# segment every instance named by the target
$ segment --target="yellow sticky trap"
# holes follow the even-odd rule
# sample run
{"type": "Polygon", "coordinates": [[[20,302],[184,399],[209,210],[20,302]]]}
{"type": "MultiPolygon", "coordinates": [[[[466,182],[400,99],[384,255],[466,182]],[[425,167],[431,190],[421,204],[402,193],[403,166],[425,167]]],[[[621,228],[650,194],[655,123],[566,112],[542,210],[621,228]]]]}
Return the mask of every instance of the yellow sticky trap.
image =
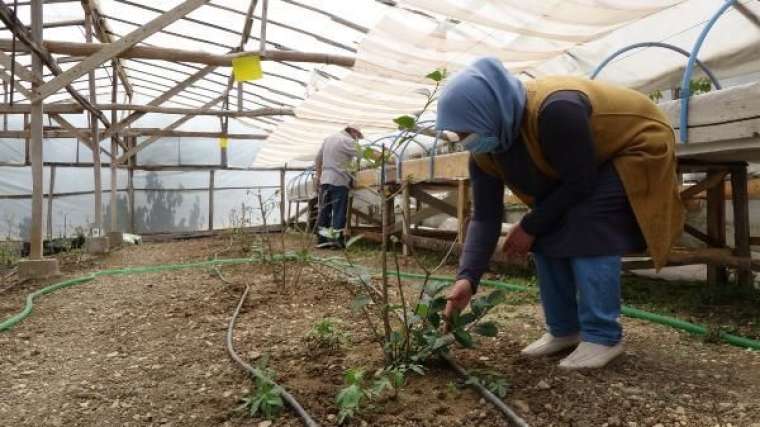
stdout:
{"type": "Polygon", "coordinates": [[[238,57],[232,59],[233,72],[235,81],[239,82],[256,80],[261,79],[263,75],[261,67],[260,56],[250,55],[238,57]]]}
{"type": "Polygon", "coordinates": [[[219,147],[222,148],[227,148],[229,144],[229,138],[225,136],[219,138],[219,147]]]}

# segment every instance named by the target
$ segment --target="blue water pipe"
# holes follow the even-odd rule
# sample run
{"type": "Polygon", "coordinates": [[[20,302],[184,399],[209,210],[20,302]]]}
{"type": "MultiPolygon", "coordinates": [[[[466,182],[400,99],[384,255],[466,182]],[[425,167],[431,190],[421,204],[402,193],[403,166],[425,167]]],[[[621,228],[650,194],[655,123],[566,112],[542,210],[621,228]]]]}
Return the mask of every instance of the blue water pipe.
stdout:
{"type": "Polygon", "coordinates": [[[725,0],[719,9],[712,16],[703,29],[696,41],[691,51],[687,65],[681,83],[681,103],[679,126],[679,135],[681,143],[686,143],[688,138],[688,112],[690,93],[690,83],[693,72],[694,65],[697,59],[700,50],[707,35],[719,18],[727,9],[735,5],[738,0],[725,0]]]}
{"type": "MultiPolygon", "coordinates": [[[[684,49],[674,45],[662,42],[640,42],[624,47],[616,51],[605,59],[603,62],[598,65],[589,78],[594,80],[598,75],[613,59],[628,51],[640,48],[653,47],[658,47],[668,49],[676,52],[690,58],[690,53],[684,49]]],[[[696,63],[705,73],[717,90],[723,89],[716,77],[707,66],[698,59],[696,59],[696,63]]]]}
{"type": "Polygon", "coordinates": [[[688,112],[690,93],[690,82],[692,77],[695,64],[699,66],[706,74],[715,88],[719,90],[722,88],[714,74],[697,58],[702,45],[706,37],[716,22],[725,11],[736,4],[738,0],[725,0],[721,7],[716,11],[705,25],[690,52],[673,45],[661,42],[648,42],[638,43],[619,49],[608,57],[596,67],[590,78],[594,79],[602,70],[607,65],[615,58],[623,53],[633,49],[645,47],[659,47],[669,49],[682,54],[688,57],[688,61],[681,82],[681,90],[679,126],[679,138],[681,143],[686,143],[688,138],[688,112]]]}

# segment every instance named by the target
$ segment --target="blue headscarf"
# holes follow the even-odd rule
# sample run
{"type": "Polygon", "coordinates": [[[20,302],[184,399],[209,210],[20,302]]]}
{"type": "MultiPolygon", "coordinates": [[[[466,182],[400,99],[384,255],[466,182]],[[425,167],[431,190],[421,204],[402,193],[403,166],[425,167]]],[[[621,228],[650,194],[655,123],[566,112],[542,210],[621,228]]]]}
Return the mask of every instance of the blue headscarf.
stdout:
{"type": "Polygon", "coordinates": [[[503,150],[508,149],[518,137],[526,100],[526,94],[523,84],[506,70],[499,59],[491,57],[483,57],[458,73],[444,88],[437,104],[437,112],[436,129],[460,132],[477,133],[483,137],[498,137],[503,150]]]}

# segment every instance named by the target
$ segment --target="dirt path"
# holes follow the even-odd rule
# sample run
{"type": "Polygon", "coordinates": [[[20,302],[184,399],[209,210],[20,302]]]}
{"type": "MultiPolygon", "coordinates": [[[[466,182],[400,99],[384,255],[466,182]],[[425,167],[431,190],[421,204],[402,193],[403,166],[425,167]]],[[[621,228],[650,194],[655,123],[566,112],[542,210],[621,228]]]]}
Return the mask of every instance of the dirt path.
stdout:
{"type": "MultiPolygon", "coordinates": [[[[248,419],[232,411],[251,382],[227,357],[223,343],[227,322],[240,294],[240,287],[227,285],[203,270],[182,271],[104,278],[39,299],[33,315],[13,330],[0,335],[0,425],[259,425],[260,419],[248,419]]],[[[541,317],[535,301],[518,295],[494,315],[501,327],[497,339],[480,339],[479,349],[454,351],[466,366],[499,371],[513,384],[506,400],[533,425],[644,425],[751,426],[760,422],[760,353],[708,343],[663,327],[625,319],[627,350],[625,356],[604,371],[589,373],[565,373],[556,368],[558,358],[530,361],[517,357],[518,350],[541,333],[541,317]]],[[[281,381],[325,425],[333,425],[337,411],[334,400],[346,368],[363,366],[370,372],[380,366],[381,356],[364,323],[349,308],[344,290],[308,272],[297,287],[284,288],[273,283],[262,266],[226,267],[225,276],[235,283],[248,283],[253,287],[237,325],[236,344],[241,355],[253,360],[268,352],[281,381]],[[330,352],[310,348],[302,338],[315,322],[325,316],[337,318],[351,334],[351,343],[342,350],[330,352]]],[[[361,416],[355,425],[503,426],[503,421],[472,392],[452,387],[456,380],[444,367],[431,366],[428,375],[411,377],[399,400],[385,399],[361,416]]],[[[200,240],[147,245],[120,250],[99,261],[68,269],[67,276],[77,276],[84,270],[192,261],[205,259],[226,244],[219,239],[200,240]]],[[[9,290],[0,300],[0,314],[3,318],[19,309],[25,293],[42,285],[33,283],[9,290]]],[[[289,414],[274,425],[301,425],[289,414]]]]}

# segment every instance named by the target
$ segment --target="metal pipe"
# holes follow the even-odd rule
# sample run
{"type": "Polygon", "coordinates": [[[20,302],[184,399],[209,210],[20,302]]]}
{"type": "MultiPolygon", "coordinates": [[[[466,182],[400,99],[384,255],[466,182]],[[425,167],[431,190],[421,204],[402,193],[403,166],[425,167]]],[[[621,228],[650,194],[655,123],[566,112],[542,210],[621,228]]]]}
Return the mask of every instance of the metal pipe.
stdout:
{"type": "Polygon", "coordinates": [[[691,51],[687,65],[682,78],[681,87],[681,103],[679,126],[679,135],[681,143],[686,143],[688,138],[688,113],[690,93],[690,83],[695,63],[702,45],[709,32],[722,14],[736,3],[736,0],[726,0],[714,14],[705,26],[696,41],[691,51]]]}

